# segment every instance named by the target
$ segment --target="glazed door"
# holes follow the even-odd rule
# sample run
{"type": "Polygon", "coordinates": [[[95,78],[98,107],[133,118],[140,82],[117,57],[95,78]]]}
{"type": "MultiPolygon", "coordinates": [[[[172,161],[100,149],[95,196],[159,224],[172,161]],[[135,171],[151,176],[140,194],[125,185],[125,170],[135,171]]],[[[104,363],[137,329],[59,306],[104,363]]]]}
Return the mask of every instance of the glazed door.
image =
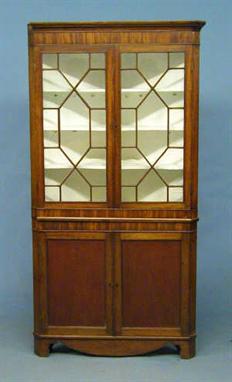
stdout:
{"type": "Polygon", "coordinates": [[[39,250],[36,255],[35,264],[37,268],[38,279],[34,281],[39,284],[35,289],[36,293],[37,305],[41,307],[41,312],[36,315],[36,326],[46,333],[52,334],[101,335],[111,334],[112,330],[112,257],[110,235],[103,233],[58,232],[52,233],[39,234],[39,250]]]}
{"type": "Polygon", "coordinates": [[[189,310],[188,292],[189,284],[189,244],[185,237],[178,233],[122,233],[117,236],[116,245],[115,275],[116,311],[116,332],[118,335],[139,336],[166,335],[173,336],[182,334],[189,330],[185,327],[186,315],[189,310]]]}
{"type": "Polygon", "coordinates": [[[119,165],[121,169],[121,173],[118,178],[118,204],[128,208],[141,206],[147,208],[152,205],[156,208],[163,205],[176,208],[182,208],[190,202],[190,177],[187,178],[191,168],[191,157],[186,152],[190,153],[191,138],[189,133],[191,128],[191,104],[188,97],[191,97],[192,82],[191,65],[191,50],[185,46],[142,46],[121,46],[119,52],[118,73],[119,71],[118,94],[120,95],[118,105],[118,124],[120,128],[119,146],[118,155],[121,159],[119,165]]]}
{"type": "Polygon", "coordinates": [[[113,167],[112,162],[112,138],[113,110],[112,91],[114,81],[112,67],[113,56],[112,49],[97,47],[83,46],[79,48],[74,47],[60,51],[57,49],[43,48],[35,60],[40,69],[41,79],[35,79],[35,86],[38,90],[37,94],[41,94],[40,105],[37,115],[37,125],[35,130],[41,143],[41,147],[35,147],[33,153],[37,162],[35,168],[38,173],[34,180],[40,179],[37,185],[35,195],[40,190],[37,203],[58,207],[67,204],[88,207],[110,206],[112,202],[113,167]]]}
{"type": "Polygon", "coordinates": [[[43,48],[35,54],[36,73],[40,71],[41,77],[35,79],[33,90],[36,94],[41,94],[40,102],[35,102],[36,126],[34,130],[37,137],[36,141],[42,144],[33,146],[33,191],[34,205],[57,207],[72,203],[72,206],[85,207],[133,207],[158,208],[168,204],[169,208],[184,208],[190,205],[193,170],[191,163],[193,120],[191,105],[193,83],[191,47],[185,46],[124,45],[119,48],[85,46],[81,48],[67,48],[62,50],[43,48]]]}

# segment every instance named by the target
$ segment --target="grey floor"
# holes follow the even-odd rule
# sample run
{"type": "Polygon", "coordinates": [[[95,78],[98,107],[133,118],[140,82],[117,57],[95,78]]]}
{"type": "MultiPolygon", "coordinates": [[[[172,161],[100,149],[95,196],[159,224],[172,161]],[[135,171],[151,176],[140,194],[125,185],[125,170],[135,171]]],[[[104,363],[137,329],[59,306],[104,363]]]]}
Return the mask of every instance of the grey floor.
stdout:
{"type": "Polygon", "coordinates": [[[197,356],[190,360],[181,360],[178,355],[155,353],[143,356],[119,358],[89,356],[70,351],[62,352],[58,349],[47,358],[39,358],[33,354],[33,345],[31,333],[32,329],[32,319],[28,315],[28,311],[18,310],[9,313],[0,315],[0,382],[109,382],[146,382],[150,381],[163,382],[200,382],[204,381],[213,382],[219,381],[232,382],[232,323],[221,317],[215,317],[201,320],[198,329],[198,347],[197,356]]]}

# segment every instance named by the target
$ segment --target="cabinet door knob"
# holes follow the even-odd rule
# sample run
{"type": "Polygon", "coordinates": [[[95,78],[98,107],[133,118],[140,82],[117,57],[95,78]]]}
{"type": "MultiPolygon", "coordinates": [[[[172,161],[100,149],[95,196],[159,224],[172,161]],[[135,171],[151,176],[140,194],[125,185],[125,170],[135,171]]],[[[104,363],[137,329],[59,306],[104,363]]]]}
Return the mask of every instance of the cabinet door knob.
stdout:
{"type": "Polygon", "coordinates": [[[109,281],[108,286],[114,288],[112,287],[118,288],[119,284],[117,283],[113,283],[110,282],[109,281]]]}

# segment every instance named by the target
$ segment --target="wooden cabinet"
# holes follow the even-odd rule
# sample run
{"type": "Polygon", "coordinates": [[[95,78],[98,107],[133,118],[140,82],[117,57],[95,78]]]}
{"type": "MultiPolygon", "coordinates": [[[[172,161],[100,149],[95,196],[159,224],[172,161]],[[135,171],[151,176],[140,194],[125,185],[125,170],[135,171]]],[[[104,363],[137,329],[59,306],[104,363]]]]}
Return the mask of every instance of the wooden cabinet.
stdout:
{"type": "Polygon", "coordinates": [[[197,197],[199,32],[204,23],[200,21],[180,21],[172,22],[29,23],[32,201],[34,269],[35,350],[38,355],[46,356],[57,341],[86,353],[101,355],[129,355],[145,353],[172,343],[178,347],[183,358],[191,358],[195,352],[195,296],[197,197]]]}

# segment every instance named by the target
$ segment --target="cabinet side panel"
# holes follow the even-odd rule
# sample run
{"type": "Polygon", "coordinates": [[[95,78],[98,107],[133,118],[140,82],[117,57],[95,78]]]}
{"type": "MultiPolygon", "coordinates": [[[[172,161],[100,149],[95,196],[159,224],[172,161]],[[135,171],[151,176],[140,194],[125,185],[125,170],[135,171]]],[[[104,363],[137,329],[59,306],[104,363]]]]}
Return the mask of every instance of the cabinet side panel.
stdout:
{"type": "Polygon", "coordinates": [[[180,263],[181,250],[179,241],[157,240],[146,241],[140,240],[134,240],[132,241],[124,241],[122,244],[122,289],[122,298],[123,326],[126,327],[176,327],[180,326],[180,263]]]}
{"type": "Polygon", "coordinates": [[[44,185],[43,184],[43,172],[42,165],[43,149],[42,144],[43,138],[43,132],[41,128],[42,122],[42,117],[41,96],[40,98],[41,90],[41,64],[40,49],[37,47],[30,47],[29,52],[29,69],[30,91],[30,129],[31,173],[32,207],[42,207],[44,185]]]}
{"type": "Polygon", "coordinates": [[[47,247],[47,267],[48,289],[48,324],[56,326],[105,326],[105,267],[104,263],[105,253],[104,242],[99,240],[59,240],[48,240],[47,247]]]}

